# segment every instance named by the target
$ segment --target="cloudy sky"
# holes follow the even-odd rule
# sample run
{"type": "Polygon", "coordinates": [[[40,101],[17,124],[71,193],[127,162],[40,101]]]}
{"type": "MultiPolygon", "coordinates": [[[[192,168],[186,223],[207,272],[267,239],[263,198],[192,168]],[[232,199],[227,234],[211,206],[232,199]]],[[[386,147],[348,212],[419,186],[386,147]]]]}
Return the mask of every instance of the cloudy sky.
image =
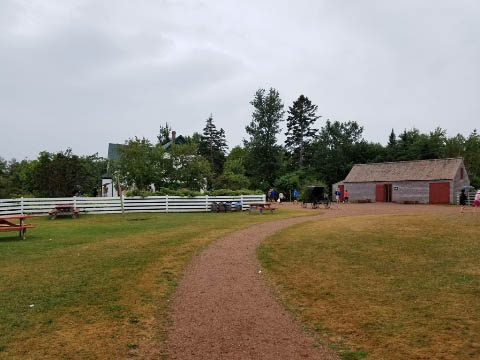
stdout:
{"type": "Polygon", "coordinates": [[[385,143],[392,126],[399,132],[405,128],[415,127],[427,132],[438,126],[447,129],[449,134],[468,133],[480,124],[480,2],[476,0],[345,0],[341,1],[321,0],[177,0],[0,0],[0,156],[7,159],[35,158],[40,150],[57,151],[70,147],[78,154],[98,153],[105,156],[108,142],[121,142],[133,136],[144,136],[154,141],[160,124],[169,122],[180,135],[202,130],[206,118],[212,112],[217,126],[225,128],[230,147],[240,143],[252,111],[249,102],[257,88],[277,88],[287,106],[302,93],[318,105],[321,118],[343,121],[355,120],[365,127],[365,138],[385,143]]]}

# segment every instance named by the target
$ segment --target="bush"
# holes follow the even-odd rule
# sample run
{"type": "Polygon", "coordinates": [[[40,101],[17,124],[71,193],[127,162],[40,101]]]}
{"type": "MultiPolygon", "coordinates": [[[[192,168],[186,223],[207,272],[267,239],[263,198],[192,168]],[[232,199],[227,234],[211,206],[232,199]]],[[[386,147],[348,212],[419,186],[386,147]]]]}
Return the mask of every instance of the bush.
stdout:
{"type": "Polygon", "coordinates": [[[134,190],[130,190],[126,192],[126,196],[129,197],[136,197],[138,196],[143,197],[151,196],[154,195],[150,192],[145,190],[140,190],[136,189],[134,190]]]}
{"type": "Polygon", "coordinates": [[[174,196],[192,197],[199,196],[229,196],[252,195],[263,195],[263,192],[260,190],[253,190],[245,189],[237,190],[223,189],[219,189],[202,193],[197,191],[193,191],[188,189],[182,189],[174,190],[166,188],[161,188],[153,193],[148,191],[142,190],[134,190],[128,191],[126,195],[129,197],[138,196],[142,197],[155,196],[167,196],[165,195],[174,196]]]}
{"type": "Polygon", "coordinates": [[[15,199],[23,197],[26,198],[35,198],[35,195],[31,193],[27,192],[25,193],[11,193],[9,197],[11,199],[15,199]]]}
{"type": "Polygon", "coordinates": [[[187,189],[180,189],[176,190],[165,188],[161,188],[154,192],[150,192],[145,190],[132,190],[127,192],[126,194],[128,197],[137,196],[143,197],[154,196],[174,196],[191,197],[200,196],[204,195],[200,192],[187,189]]]}
{"type": "Polygon", "coordinates": [[[206,195],[213,196],[231,196],[250,195],[261,195],[264,193],[260,190],[256,190],[242,189],[238,190],[222,189],[218,189],[216,190],[210,191],[206,193],[206,195]]]}

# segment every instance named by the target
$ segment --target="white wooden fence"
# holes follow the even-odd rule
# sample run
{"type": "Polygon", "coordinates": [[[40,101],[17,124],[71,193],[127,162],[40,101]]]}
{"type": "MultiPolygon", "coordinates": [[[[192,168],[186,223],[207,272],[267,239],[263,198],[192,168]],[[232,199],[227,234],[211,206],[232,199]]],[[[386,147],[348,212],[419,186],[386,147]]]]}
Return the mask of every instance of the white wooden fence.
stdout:
{"type": "MultiPolygon", "coordinates": [[[[210,211],[212,202],[239,202],[242,206],[242,210],[248,209],[251,203],[266,202],[265,195],[243,195],[239,196],[204,196],[190,197],[170,196],[132,197],[123,197],[125,213],[142,212],[176,213],[183,212],[206,212],[210,211]]],[[[111,213],[121,213],[121,197],[70,197],[68,198],[32,198],[0,199],[0,216],[17,215],[45,215],[57,205],[66,204],[71,204],[82,213],[96,214],[111,213]]]]}
{"type": "MultiPolygon", "coordinates": [[[[470,191],[472,192],[467,193],[467,205],[472,205],[474,201],[476,194],[476,192],[474,191],[470,191]]],[[[460,193],[458,193],[456,197],[456,204],[458,204],[460,203],[459,199],[460,195],[460,193]]]]}

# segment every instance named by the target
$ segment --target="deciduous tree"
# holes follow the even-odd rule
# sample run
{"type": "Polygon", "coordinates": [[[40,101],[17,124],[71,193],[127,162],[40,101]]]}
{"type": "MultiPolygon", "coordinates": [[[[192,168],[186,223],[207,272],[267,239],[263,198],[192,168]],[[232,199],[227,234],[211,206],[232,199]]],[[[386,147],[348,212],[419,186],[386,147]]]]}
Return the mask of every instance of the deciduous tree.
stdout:
{"type": "Polygon", "coordinates": [[[147,190],[148,186],[154,182],[155,178],[155,167],[153,153],[153,146],[148,139],[134,137],[136,138],[128,140],[126,144],[119,148],[120,158],[118,162],[118,167],[123,181],[129,186],[134,186],[140,190],[147,190]]]}
{"type": "Polygon", "coordinates": [[[157,137],[158,141],[158,142],[160,145],[164,145],[170,141],[171,139],[170,135],[172,130],[171,126],[166,121],[165,126],[160,125],[159,129],[159,133],[157,137]]]}
{"type": "Polygon", "coordinates": [[[220,176],[215,179],[214,184],[217,189],[221,188],[234,190],[245,189],[249,188],[250,184],[250,180],[246,175],[245,164],[247,155],[247,151],[243,148],[239,146],[235,146],[231,151],[227,157],[224,166],[223,172],[220,176]]]}
{"type": "Polygon", "coordinates": [[[171,179],[170,188],[185,188],[198,191],[201,190],[205,190],[212,177],[212,173],[209,162],[202,156],[198,154],[198,146],[195,144],[186,144],[184,145],[172,146],[168,155],[171,160],[172,167],[170,181],[171,179]]]}

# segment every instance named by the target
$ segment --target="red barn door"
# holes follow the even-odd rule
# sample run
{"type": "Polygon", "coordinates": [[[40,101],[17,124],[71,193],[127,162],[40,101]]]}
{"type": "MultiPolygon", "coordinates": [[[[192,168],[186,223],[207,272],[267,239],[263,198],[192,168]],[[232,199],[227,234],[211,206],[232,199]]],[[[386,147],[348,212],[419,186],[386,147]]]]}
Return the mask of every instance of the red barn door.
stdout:
{"type": "Polygon", "coordinates": [[[382,184],[377,184],[376,187],[376,202],[384,202],[385,200],[385,196],[384,185],[382,184]]]}
{"type": "Polygon", "coordinates": [[[342,201],[343,203],[344,199],[344,185],[339,185],[338,188],[339,186],[340,194],[340,201],[342,201]]]}
{"type": "Polygon", "coordinates": [[[429,202],[432,204],[448,204],[450,201],[450,185],[447,181],[442,183],[430,183],[429,186],[429,202]]]}

